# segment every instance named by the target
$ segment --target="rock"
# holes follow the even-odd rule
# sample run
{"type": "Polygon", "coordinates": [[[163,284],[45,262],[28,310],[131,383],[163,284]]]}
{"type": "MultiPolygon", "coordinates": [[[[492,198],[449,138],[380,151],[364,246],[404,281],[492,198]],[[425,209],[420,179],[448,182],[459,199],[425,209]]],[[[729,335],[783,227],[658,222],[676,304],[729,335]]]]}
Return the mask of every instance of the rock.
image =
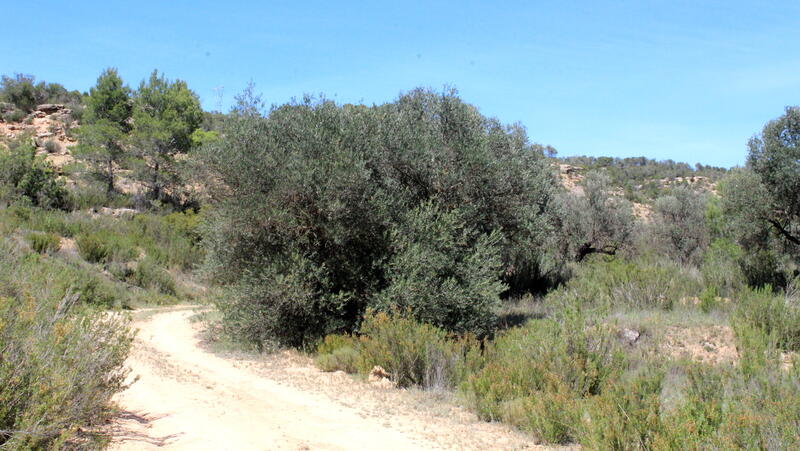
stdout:
{"type": "Polygon", "coordinates": [[[47,114],[51,114],[59,111],[64,109],[66,107],[62,104],[42,104],[37,107],[37,111],[39,111],[47,114]]]}
{"type": "Polygon", "coordinates": [[[130,217],[134,216],[139,213],[137,210],[129,208],[120,208],[114,209],[106,207],[102,207],[97,213],[114,217],[130,217]]]}
{"type": "Polygon", "coordinates": [[[640,332],[632,329],[624,328],[620,331],[620,338],[629,344],[632,345],[637,341],[640,336],[640,332]]]}

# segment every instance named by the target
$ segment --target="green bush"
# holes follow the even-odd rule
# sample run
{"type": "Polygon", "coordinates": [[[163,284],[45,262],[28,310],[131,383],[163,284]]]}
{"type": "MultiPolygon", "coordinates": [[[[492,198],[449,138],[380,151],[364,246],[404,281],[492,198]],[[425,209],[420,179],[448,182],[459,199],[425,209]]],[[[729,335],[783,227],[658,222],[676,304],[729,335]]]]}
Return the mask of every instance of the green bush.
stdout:
{"type": "Polygon", "coordinates": [[[44,145],[45,150],[49,153],[56,153],[60,151],[60,146],[57,141],[50,139],[52,140],[47,140],[44,145]]]}
{"type": "Polygon", "coordinates": [[[40,157],[36,157],[36,149],[27,139],[21,138],[11,142],[7,150],[0,147],[0,189],[0,193],[6,192],[9,199],[0,199],[7,201],[25,200],[36,207],[66,209],[68,205],[68,194],[64,186],[63,182],[59,181],[51,166],[40,157]]]}
{"type": "Polygon", "coordinates": [[[177,293],[175,280],[169,273],[150,257],[147,257],[138,263],[130,278],[131,283],[140,287],[145,288],[152,289],[165,294],[174,295],[177,293]]]}
{"type": "Polygon", "coordinates": [[[57,235],[50,233],[45,233],[31,232],[26,237],[32,248],[38,253],[42,254],[46,253],[57,252],[61,245],[61,238],[57,235]]]}
{"type": "Polygon", "coordinates": [[[113,261],[125,262],[135,259],[139,257],[139,251],[133,243],[133,237],[119,233],[106,229],[101,229],[94,232],[85,233],[80,235],[76,238],[76,242],[80,256],[90,263],[107,263],[113,261]]]}
{"type": "Polygon", "coordinates": [[[361,337],[357,347],[359,354],[358,367],[361,372],[367,373],[375,366],[380,366],[388,372],[392,381],[401,387],[417,386],[427,389],[448,389],[458,384],[465,375],[468,367],[473,364],[478,347],[478,342],[468,336],[459,340],[449,339],[445,331],[429,324],[421,323],[397,313],[390,314],[380,313],[367,313],[360,329],[361,337]]]}
{"type": "Polygon", "coordinates": [[[589,309],[593,308],[604,311],[615,309],[626,309],[631,310],[652,308],[670,310],[682,299],[698,295],[702,288],[701,275],[689,268],[668,260],[656,260],[644,258],[629,261],[619,258],[609,260],[601,257],[592,259],[578,268],[574,276],[563,286],[549,295],[547,301],[554,304],[577,305],[581,308],[589,309]]]}
{"type": "Polygon", "coordinates": [[[483,368],[470,376],[460,388],[482,418],[504,421],[531,432],[550,443],[570,443],[577,437],[573,426],[582,417],[578,407],[583,399],[600,394],[606,382],[619,376],[625,369],[625,361],[618,347],[616,338],[610,329],[602,325],[590,326],[579,315],[569,314],[558,321],[552,319],[531,321],[524,327],[512,329],[502,334],[493,342],[486,345],[483,368]]]}
{"type": "Polygon", "coordinates": [[[83,259],[91,263],[103,263],[107,261],[111,254],[111,249],[103,239],[99,235],[93,234],[85,234],[77,237],[76,242],[79,254],[83,259]]]}
{"type": "Polygon", "coordinates": [[[481,336],[490,334],[496,322],[495,312],[500,302],[500,295],[507,287],[500,282],[500,265],[499,244],[503,238],[499,232],[487,236],[467,227],[459,211],[444,212],[434,204],[428,203],[408,213],[407,218],[392,231],[392,246],[394,255],[388,263],[388,287],[378,295],[374,305],[383,310],[409,311],[417,320],[458,333],[471,333],[481,336]]]}
{"type": "Polygon", "coordinates": [[[701,268],[704,284],[718,288],[722,296],[731,296],[744,286],[746,280],[742,271],[740,263],[744,253],[739,246],[726,239],[717,239],[711,243],[704,256],[701,268]]]}
{"type": "Polygon", "coordinates": [[[88,309],[86,304],[95,304],[106,309],[120,301],[125,292],[113,290],[97,273],[56,258],[28,252],[12,239],[0,237],[0,432],[0,449],[68,449],[99,448],[103,441],[96,440],[113,413],[109,399],[124,387],[127,371],[123,365],[131,343],[132,335],[127,318],[118,314],[96,312],[88,309]]]}
{"type": "Polygon", "coordinates": [[[126,319],[87,313],[72,314],[67,311],[68,303],[50,304],[42,300],[0,297],[0,431],[0,446],[10,449],[56,449],[92,446],[92,430],[96,431],[110,419],[109,403],[112,396],[123,389],[127,371],[123,365],[133,339],[126,319]]]}
{"type": "Polygon", "coordinates": [[[766,336],[770,337],[780,349],[791,351],[800,351],[800,304],[797,300],[773,292],[770,286],[755,289],[745,288],[739,293],[735,315],[735,319],[763,331],[766,336]]]}
{"type": "Polygon", "coordinates": [[[318,367],[324,371],[343,371],[349,373],[354,373],[358,372],[359,355],[358,339],[349,335],[328,335],[319,344],[316,351],[317,355],[315,361],[318,367]]]}
{"type": "Polygon", "coordinates": [[[3,120],[10,123],[17,123],[22,121],[27,115],[23,110],[15,109],[11,111],[3,114],[3,120]]]}

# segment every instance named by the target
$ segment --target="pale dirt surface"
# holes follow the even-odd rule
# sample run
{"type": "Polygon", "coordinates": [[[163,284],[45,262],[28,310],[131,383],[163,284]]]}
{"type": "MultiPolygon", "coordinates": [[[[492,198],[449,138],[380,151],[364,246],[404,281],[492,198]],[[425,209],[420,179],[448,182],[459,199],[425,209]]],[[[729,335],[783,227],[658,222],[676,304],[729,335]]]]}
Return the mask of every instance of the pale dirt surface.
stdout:
{"type": "Polygon", "coordinates": [[[139,332],[128,363],[138,381],[114,399],[124,411],[112,426],[112,450],[145,450],[158,449],[181,450],[335,450],[536,449],[533,439],[501,425],[482,422],[472,414],[452,403],[448,396],[373,386],[341,373],[322,373],[307,358],[292,352],[256,357],[224,357],[205,350],[199,333],[203,325],[189,320],[196,312],[190,305],[142,312],[135,325],[139,332]]]}

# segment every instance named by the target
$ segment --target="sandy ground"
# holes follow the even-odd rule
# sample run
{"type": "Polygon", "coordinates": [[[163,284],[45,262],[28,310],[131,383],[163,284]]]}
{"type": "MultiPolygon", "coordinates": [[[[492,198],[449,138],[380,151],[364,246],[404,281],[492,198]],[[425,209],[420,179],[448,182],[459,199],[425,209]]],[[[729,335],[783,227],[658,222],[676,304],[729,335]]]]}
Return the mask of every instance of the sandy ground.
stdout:
{"type": "Polygon", "coordinates": [[[324,373],[316,369],[306,357],[288,352],[262,357],[228,357],[206,351],[200,337],[201,324],[189,320],[195,313],[191,306],[144,312],[136,326],[139,331],[129,363],[137,382],[114,399],[124,411],[112,426],[114,437],[111,450],[179,449],[206,450],[340,450],[527,449],[539,448],[532,439],[501,425],[481,422],[473,415],[452,403],[448,396],[373,386],[341,373],[324,373]]]}

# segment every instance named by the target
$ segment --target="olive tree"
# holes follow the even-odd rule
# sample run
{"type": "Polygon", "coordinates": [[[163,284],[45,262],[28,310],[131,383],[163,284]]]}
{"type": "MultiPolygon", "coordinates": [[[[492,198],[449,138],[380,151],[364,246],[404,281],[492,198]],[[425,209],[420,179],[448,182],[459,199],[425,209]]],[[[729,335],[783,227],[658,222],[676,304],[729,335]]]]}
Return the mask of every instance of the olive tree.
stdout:
{"type": "Polygon", "coordinates": [[[201,174],[212,200],[205,240],[208,249],[206,268],[218,281],[230,287],[230,294],[220,306],[230,331],[245,340],[261,343],[271,340],[297,346],[330,332],[356,330],[367,307],[395,305],[415,309],[418,317],[458,331],[486,329],[487,309],[505,287],[518,288],[542,276],[554,225],[555,177],[539,146],[530,145],[521,126],[506,126],[485,117],[450,91],[439,93],[416,89],[387,104],[372,106],[338,105],[330,100],[309,98],[265,110],[257,97],[246,93],[235,110],[225,120],[219,138],[207,144],[198,152],[201,174]],[[434,249],[437,260],[426,263],[432,274],[410,274],[416,262],[427,254],[419,249],[434,249]],[[428,296],[410,297],[391,287],[396,284],[426,292],[428,296]],[[463,318],[434,317],[430,312],[462,312],[463,318]],[[439,226],[423,227],[421,217],[435,219],[439,226]],[[443,302],[439,307],[423,305],[426,298],[429,303],[443,302]]]}
{"type": "Polygon", "coordinates": [[[582,192],[563,192],[560,198],[562,223],[559,231],[563,248],[569,256],[577,261],[581,261],[589,255],[594,254],[614,255],[629,242],[635,223],[630,203],[620,196],[612,195],[610,178],[604,172],[590,171],[583,181],[582,192]]]}
{"type": "Polygon", "coordinates": [[[759,178],[764,187],[764,195],[761,200],[766,208],[758,208],[761,213],[761,220],[765,221],[786,240],[795,246],[800,246],[800,107],[787,107],[784,115],[766,124],[760,135],[752,138],[748,144],[749,151],[747,161],[747,165],[759,178]]]}

